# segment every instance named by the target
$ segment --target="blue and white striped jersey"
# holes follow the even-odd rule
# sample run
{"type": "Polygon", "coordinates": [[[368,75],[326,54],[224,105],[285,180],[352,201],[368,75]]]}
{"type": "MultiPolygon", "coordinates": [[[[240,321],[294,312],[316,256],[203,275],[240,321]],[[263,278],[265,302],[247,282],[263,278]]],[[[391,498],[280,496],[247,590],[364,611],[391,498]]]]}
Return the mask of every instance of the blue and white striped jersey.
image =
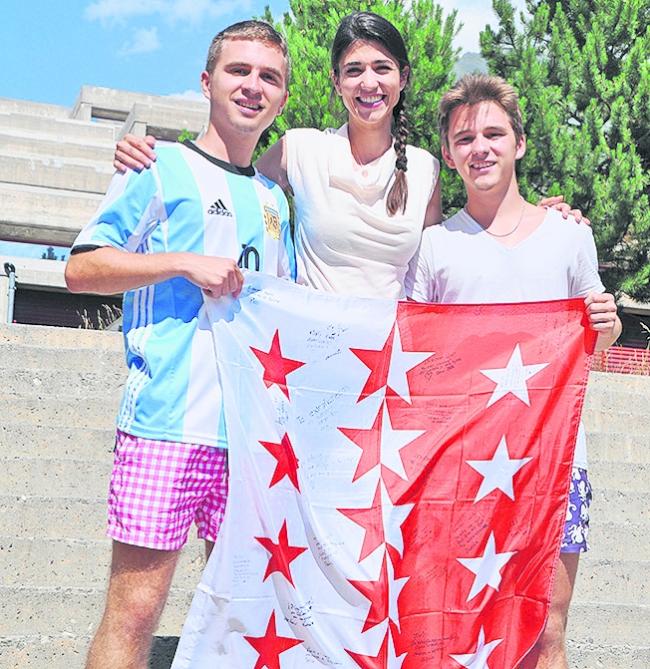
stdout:
{"type": "MultiPolygon", "coordinates": [[[[94,247],[111,246],[130,252],[144,254],[182,251],[237,259],[241,267],[295,279],[295,258],[290,233],[288,204],[279,186],[251,168],[239,168],[210,156],[190,142],[183,144],[157,145],[157,160],[150,170],[115,175],[104,199],[94,217],[78,236],[73,246],[73,253],[94,247]]],[[[204,310],[201,290],[186,279],[179,277],[124,293],[123,329],[129,373],[118,417],[118,429],[145,438],[227,447],[221,414],[222,400],[210,327],[204,310]]]]}

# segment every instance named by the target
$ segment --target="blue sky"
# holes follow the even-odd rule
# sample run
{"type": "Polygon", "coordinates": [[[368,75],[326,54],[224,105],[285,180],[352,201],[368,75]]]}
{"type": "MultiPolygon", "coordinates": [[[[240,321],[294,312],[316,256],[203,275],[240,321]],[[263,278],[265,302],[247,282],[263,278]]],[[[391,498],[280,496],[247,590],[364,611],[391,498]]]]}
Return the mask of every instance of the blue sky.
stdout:
{"type": "MultiPolygon", "coordinates": [[[[198,77],[204,65],[207,48],[214,34],[230,23],[262,13],[267,3],[278,18],[288,7],[288,0],[66,0],[4,0],[0,33],[0,97],[24,99],[72,106],[81,85],[87,84],[160,94],[182,94],[198,91],[198,77]]],[[[446,10],[458,8],[460,20],[467,24],[456,42],[464,50],[478,50],[477,32],[492,19],[491,0],[438,0],[446,10]]]]}

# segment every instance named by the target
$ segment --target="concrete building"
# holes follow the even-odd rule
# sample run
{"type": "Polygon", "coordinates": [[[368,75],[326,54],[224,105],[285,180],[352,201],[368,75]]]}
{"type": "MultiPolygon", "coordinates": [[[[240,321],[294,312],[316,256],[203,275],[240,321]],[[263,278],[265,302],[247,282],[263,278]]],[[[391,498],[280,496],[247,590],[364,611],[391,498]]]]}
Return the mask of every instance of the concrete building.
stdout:
{"type": "Polygon", "coordinates": [[[31,324],[81,326],[84,319],[95,322],[120,303],[120,299],[72,295],[64,289],[63,270],[69,248],[81,227],[89,220],[106,190],[113,172],[112,159],[115,142],[126,133],[139,135],[152,134],[160,139],[175,140],[183,129],[198,134],[206,126],[208,106],[200,102],[83,85],[73,108],[9,99],[0,99],[0,268],[0,322],[12,321],[31,324]],[[9,290],[13,283],[12,266],[15,270],[15,292],[9,290]],[[13,314],[8,314],[13,295],[13,314]]]}

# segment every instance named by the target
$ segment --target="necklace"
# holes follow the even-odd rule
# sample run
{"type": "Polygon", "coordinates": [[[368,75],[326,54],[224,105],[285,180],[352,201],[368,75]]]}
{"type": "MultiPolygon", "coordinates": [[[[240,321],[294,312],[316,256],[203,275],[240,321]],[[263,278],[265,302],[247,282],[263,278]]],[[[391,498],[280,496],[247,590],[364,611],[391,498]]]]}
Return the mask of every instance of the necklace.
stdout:
{"type": "MultiPolygon", "coordinates": [[[[502,238],[507,237],[515,233],[520,226],[522,222],[525,209],[526,200],[522,197],[522,205],[520,215],[518,220],[514,227],[509,231],[505,233],[497,233],[491,232],[485,228],[482,229],[488,234],[496,238],[502,238]]],[[[463,209],[469,216],[473,218],[469,212],[466,204],[463,209]]]]}

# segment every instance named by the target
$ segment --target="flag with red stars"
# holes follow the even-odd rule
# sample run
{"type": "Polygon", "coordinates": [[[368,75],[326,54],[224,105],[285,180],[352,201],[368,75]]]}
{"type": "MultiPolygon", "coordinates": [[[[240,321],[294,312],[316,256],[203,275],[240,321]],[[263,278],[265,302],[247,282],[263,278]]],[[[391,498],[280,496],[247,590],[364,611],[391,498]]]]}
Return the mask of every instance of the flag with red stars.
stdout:
{"type": "Polygon", "coordinates": [[[336,297],[267,277],[251,275],[238,301],[209,302],[224,394],[229,450],[230,490],[223,527],[194,599],[178,648],[174,669],[299,669],[325,667],[376,669],[513,669],[533,645],[544,625],[565,515],[573,453],[594,336],[585,326],[582,300],[512,305],[435,305],[336,297]]]}

